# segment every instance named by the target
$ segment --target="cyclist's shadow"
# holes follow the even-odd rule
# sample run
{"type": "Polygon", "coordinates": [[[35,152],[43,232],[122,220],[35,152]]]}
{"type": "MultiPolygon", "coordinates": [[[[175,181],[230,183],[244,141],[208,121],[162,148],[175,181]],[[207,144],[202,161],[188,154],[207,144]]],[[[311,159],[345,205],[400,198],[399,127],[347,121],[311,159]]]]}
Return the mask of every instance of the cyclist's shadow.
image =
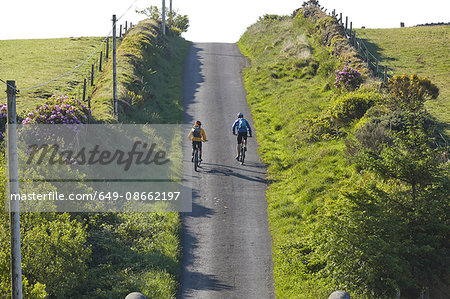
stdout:
{"type": "Polygon", "coordinates": [[[203,172],[212,175],[222,176],[229,177],[234,177],[250,181],[266,184],[267,182],[265,178],[266,175],[264,166],[259,163],[250,162],[246,163],[243,167],[226,165],[211,163],[204,162],[202,165],[203,172]]]}

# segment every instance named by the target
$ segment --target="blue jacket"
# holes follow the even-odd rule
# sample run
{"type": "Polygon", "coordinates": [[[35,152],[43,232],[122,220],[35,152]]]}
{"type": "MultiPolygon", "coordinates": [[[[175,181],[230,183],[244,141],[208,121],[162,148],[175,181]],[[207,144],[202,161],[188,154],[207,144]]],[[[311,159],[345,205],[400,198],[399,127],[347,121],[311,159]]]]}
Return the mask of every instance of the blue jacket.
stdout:
{"type": "Polygon", "coordinates": [[[242,121],[245,121],[246,125],[246,128],[242,129],[243,128],[239,128],[239,125],[241,118],[238,118],[234,123],[232,127],[232,131],[234,135],[235,133],[236,127],[237,129],[237,133],[246,133],[248,129],[248,131],[250,136],[252,135],[252,131],[250,126],[247,120],[243,118],[242,117],[242,121]]]}

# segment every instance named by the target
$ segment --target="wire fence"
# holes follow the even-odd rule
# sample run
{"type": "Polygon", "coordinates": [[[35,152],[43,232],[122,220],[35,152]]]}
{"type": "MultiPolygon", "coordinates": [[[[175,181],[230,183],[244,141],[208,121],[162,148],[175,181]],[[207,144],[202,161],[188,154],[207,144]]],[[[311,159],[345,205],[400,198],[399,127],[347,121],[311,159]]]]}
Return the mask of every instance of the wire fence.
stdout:
{"type": "MultiPolygon", "coordinates": [[[[36,89],[41,88],[70,75],[89,63],[91,63],[91,66],[83,76],[83,80],[79,81],[84,83],[78,85],[73,94],[79,99],[86,101],[87,90],[91,85],[91,87],[95,86],[95,81],[103,70],[111,55],[112,49],[110,46],[110,38],[112,35],[113,30],[112,29],[101,42],[99,46],[82,62],[72,68],[72,69],[65,73],[40,84],[25,88],[12,87],[16,92],[22,94],[36,89]]],[[[125,21],[124,25],[121,24],[117,34],[119,38],[123,37],[133,26],[132,22],[125,21]]],[[[117,26],[119,22],[130,10],[137,2],[139,0],[135,0],[121,15],[111,27],[117,26]]],[[[6,80],[0,78],[0,82],[4,83],[7,86],[11,87],[6,80]]]]}
{"type": "Polygon", "coordinates": [[[379,58],[370,52],[368,47],[365,42],[361,38],[357,38],[355,30],[353,30],[351,21],[350,23],[348,17],[345,17],[345,21],[344,23],[342,12],[338,15],[334,9],[330,14],[331,17],[335,18],[340,25],[344,28],[346,36],[352,46],[355,48],[362,58],[367,64],[368,69],[372,72],[373,75],[381,79],[385,82],[390,78],[392,78],[392,71],[386,66],[381,65],[379,58]]]}
{"type": "MultiPolygon", "coordinates": [[[[375,76],[381,79],[387,84],[388,79],[392,79],[392,71],[386,66],[382,66],[378,57],[371,53],[363,39],[356,37],[356,33],[352,27],[352,22],[349,22],[348,17],[345,17],[345,23],[343,19],[342,12],[338,15],[334,9],[330,14],[330,16],[336,19],[340,25],[344,28],[346,36],[352,46],[355,48],[362,58],[367,64],[368,68],[372,73],[375,76]]],[[[439,129],[435,129],[438,135],[433,144],[437,147],[448,148],[449,144],[445,134],[439,129]]],[[[448,157],[448,153],[446,150],[443,155],[444,155],[444,161],[450,161],[450,157],[448,157]]]]}

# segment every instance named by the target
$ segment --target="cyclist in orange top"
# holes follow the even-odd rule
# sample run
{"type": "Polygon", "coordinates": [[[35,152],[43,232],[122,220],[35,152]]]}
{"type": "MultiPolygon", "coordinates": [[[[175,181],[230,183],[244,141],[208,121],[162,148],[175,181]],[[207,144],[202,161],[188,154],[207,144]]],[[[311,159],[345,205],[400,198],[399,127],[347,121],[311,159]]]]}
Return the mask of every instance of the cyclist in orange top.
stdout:
{"type": "Polygon", "coordinates": [[[199,150],[199,158],[201,162],[202,160],[202,139],[205,143],[207,140],[206,134],[204,130],[201,126],[201,123],[198,119],[195,124],[193,128],[191,130],[188,136],[188,139],[192,141],[192,145],[193,149],[192,154],[192,163],[194,160],[194,152],[197,147],[199,150]]]}

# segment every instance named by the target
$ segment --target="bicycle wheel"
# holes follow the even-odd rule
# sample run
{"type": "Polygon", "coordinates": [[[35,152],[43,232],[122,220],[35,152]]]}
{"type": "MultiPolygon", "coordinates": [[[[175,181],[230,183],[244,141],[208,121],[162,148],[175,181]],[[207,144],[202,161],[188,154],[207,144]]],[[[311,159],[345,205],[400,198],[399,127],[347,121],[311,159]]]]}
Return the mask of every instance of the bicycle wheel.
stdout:
{"type": "Polygon", "coordinates": [[[199,160],[198,155],[198,149],[195,149],[194,156],[194,170],[197,171],[198,171],[199,160]]]}
{"type": "Polygon", "coordinates": [[[245,157],[245,149],[244,144],[241,144],[241,165],[245,164],[244,163],[245,157]]]}

